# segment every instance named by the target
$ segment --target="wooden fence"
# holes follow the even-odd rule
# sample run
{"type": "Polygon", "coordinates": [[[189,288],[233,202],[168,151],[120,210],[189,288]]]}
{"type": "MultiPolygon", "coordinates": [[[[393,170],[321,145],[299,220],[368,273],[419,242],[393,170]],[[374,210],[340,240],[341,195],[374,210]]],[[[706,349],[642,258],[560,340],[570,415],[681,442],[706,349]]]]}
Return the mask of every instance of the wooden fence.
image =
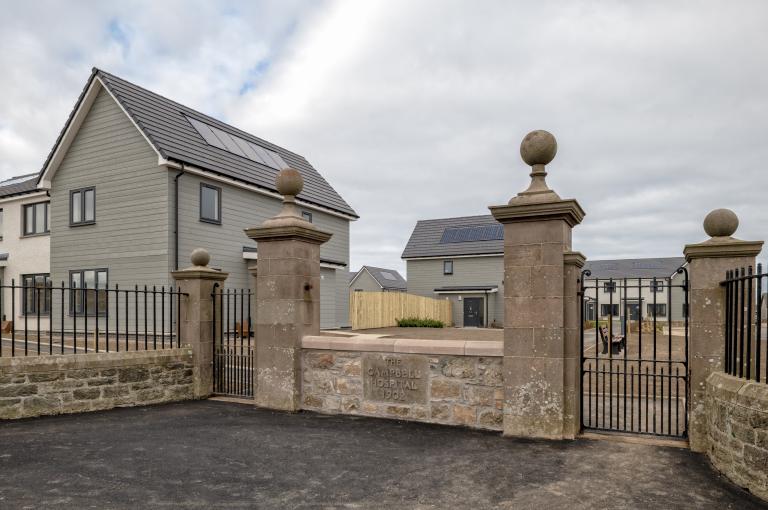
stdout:
{"type": "Polygon", "coordinates": [[[407,318],[433,319],[442,321],[446,326],[452,325],[452,309],[450,301],[445,299],[441,300],[398,292],[353,292],[350,301],[350,316],[353,329],[364,329],[397,326],[396,319],[407,318]]]}

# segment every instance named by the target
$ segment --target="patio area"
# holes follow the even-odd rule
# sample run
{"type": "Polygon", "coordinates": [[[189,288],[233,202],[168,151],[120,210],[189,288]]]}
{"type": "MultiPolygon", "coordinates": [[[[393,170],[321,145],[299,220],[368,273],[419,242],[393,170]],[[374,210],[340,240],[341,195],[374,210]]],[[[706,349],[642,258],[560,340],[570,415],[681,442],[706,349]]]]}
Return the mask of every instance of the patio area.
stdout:
{"type": "Polygon", "coordinates": [[[63,508],[379,508],[395,505],[399,508],[585,508],[686,508],[749,509],[766,508],[761,502],[717,475],[704,457],[679,448],[590,440],[557,442],[504,439],[497,434],[449,427],[345,416],[330,416],[306,412],[293,414],[260,410],[250,406],[210,400],[0,423],[0,508],[63,508]]]}

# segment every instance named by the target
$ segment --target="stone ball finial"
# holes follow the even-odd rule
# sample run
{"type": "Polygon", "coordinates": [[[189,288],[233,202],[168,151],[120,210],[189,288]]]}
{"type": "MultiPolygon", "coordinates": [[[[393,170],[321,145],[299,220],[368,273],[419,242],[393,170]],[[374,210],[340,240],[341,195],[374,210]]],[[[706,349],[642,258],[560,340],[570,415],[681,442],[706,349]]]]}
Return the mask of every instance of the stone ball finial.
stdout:
{"type": "Polygon", "coordinates": [[[290,168],[284,168],[276,175],[276,190],[282,195],[296,196],[302,191],[304,183],[301,174],[296,169],[290,168]]]}
{"type": "Polygon", "coordinates": [[[736,231],[739,224],[739,220],[736,214],[730,209],[721,208],[711,211],[705,218],[703,224],[706,234],[712,237],[731,237],[736,231]]]}
{"type": "Polygon", "coordinates": [[[194,266],[207,266],[210,261],[210,254],[205,249],[201,248],[195,248],[192,252],[190,257],[191,261],[194,266]]]}
{"type": "Polygon", "coordinates": [[[557,143],[555,137],[550,133],[544,130],[534,130],[526,135],[521,143],[520,150],[521,156],[525,163],[531,166],[538,165],[548,165],[554,158],[557,151],[557,143]]]}

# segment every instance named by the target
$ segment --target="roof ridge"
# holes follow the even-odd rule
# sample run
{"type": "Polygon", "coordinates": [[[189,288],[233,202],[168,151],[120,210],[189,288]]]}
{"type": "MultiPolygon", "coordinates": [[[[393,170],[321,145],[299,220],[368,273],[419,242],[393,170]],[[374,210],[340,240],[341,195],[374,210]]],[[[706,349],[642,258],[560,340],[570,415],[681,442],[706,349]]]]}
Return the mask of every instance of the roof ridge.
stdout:
{"type": "MultiPolygon", "coordinates": [[[[95,67],[94,70],[98,75],[104,75],[108,78],[112,78],[120,81],[174,104],[182,109],[188,110],[194,114],[215,122],[220,124],[228,128],[256,139],[263,143],[274,146],[299,158],[308,162],[304,156],[282,146],[257,136],[254,134],[237,127],[229,123],[205,113],[201,111],[181,103],[164,95],[149,89],[129,80],[95,67]]],[[[183,115],[187,115],[187,112],[179,111],[183,115]]],[[[110,89],[113,93],[118,94],[110,89]]]]}

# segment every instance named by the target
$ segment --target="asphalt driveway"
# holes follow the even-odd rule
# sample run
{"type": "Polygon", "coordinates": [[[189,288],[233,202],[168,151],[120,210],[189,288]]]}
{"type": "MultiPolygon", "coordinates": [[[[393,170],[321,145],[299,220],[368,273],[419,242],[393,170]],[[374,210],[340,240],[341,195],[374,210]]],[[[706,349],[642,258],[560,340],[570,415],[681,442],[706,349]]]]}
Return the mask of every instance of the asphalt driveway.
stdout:
{"type": "Polygon", "coordinates": [[[702,456],[676,448],[587,440],[567,442],[523,441],[503,438],[496,434],[446,427],[363,418],[276,413],[224,402],[203,401],[0,423],[0,508],[530,508],[540,510],[558,508],[707,508],[748,510],[767,507],[714,473],[702,456]]]}

